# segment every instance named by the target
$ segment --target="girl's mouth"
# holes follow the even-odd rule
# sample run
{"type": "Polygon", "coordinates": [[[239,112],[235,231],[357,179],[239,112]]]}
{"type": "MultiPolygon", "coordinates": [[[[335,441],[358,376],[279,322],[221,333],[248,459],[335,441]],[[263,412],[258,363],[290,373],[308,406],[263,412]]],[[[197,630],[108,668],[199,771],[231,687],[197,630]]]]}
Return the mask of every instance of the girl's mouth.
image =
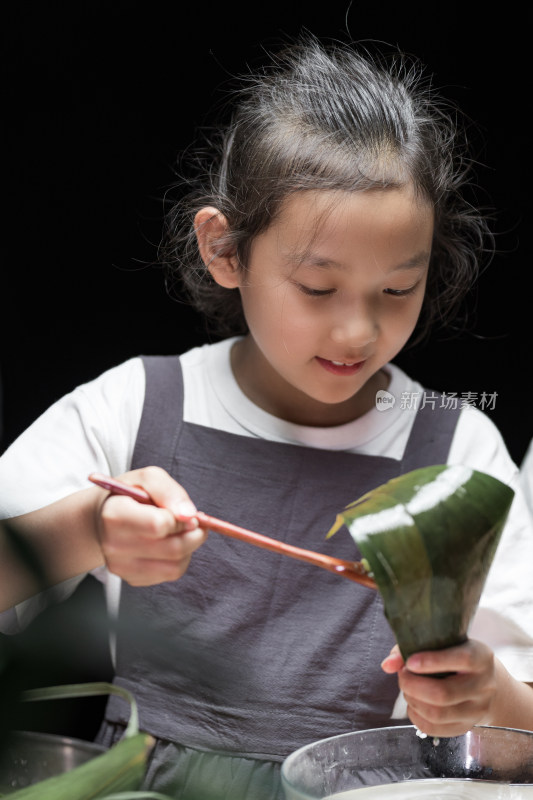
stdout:
{"type": "Polygon", "coordinates": [[[365,363],[365,361],[353,362],[344,362],[328,360],[317,356],[316,359],[321,366],[327,371],[336,375],[351,376],[355,374],[361,370],[365,363]]]}

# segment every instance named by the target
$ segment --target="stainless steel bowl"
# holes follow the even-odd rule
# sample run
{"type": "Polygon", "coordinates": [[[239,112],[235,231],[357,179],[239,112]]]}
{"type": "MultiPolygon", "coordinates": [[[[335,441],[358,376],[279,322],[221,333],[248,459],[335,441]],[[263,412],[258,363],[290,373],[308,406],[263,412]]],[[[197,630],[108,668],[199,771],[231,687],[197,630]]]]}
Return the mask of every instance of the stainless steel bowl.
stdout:
{"type": "Polygon", "coordinates": [[[523,796],[533,799],[533,732],[485,726],[477,726],[463,736],[437,740],[419,737],[414,726],[399,726],[355,732],[318,741],[303,747],[288,756],[282,766],[282,783],[287,800],[319,800],[344,791],[408,781],[441,778],[497,782],[524,785],[523,796]]]}
{"type": "Polygon", "coordinates": [[[64,773],[104,752],[106,748],[95,743],[38,732],[17,732],[10,733],[8,742],[0,755],[0,795],[28,786],[52,776],[64,773]]]}

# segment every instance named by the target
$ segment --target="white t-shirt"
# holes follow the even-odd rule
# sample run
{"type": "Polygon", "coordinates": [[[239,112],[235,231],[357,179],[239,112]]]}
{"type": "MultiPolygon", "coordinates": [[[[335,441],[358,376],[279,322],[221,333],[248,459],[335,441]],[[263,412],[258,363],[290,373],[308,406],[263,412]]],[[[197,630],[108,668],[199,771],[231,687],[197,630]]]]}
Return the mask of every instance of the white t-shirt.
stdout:
{"type": "MultiPolygon", "coordinates": [[[[53,405],[26,430],[0,458],[0,518],[14,516],[37,509],[89,485],[87,477],[92,471],[118,475],[129,470],[144,400],[145,376],[141,358],[133,358],[79,387],[53,405]]],[[[380,411],[377,407],[355,421],[335,427],[313,428],[285,422],[256,407],[240,390],[230,367],[230,351],[235,339],[195,348],[181,357],[184,382],[184,421],[253,437],[332,450],[342,450],[401,459],[420,402],[435,403],[435,398],[393,364],[387,366],[390,378],[388,392],[396,401],[380,411]]],[[[533,562],[533,522],[521,488],[518,468],[511,460],[501,436],[491,420],[479,410],[466,404],[461,412],[451,446],[448,463],[463,464],[490,474],[511,486],[517,492],[470,631],[471,637],[486,641],[516,679],[533,682],[533,582],[530,575],[533,562]]],[[[0,628],[9,633],[25,625],[41,609],[44,599],[41,595],[0,616],[0,628]]],[[[106,585],[110,610],[115,609],[120,588],[120,580],[102,568],[94,572],[106,585]]],[[[81,579],[82,575],[48,591],[58,599],[69,596],[81,579]]]]}
{"type": "Polygon", "coordinates": [[[525,498],[533,514],[533,439],[529,444],[527,450],[520,466],[520,474],[521,484],[525,498]]]}

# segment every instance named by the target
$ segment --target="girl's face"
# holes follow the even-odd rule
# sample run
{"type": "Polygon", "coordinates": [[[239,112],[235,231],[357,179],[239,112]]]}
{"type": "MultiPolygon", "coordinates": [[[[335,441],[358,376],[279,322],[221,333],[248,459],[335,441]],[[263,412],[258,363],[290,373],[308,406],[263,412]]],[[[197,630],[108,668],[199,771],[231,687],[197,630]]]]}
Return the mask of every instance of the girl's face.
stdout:
{"type": "Polygon", "coordinates": [[[247,268],[238,270],[237,280],[250,333],[233,348],[233,370],[242,389],[256,404],[274,415],[296,423],[319,426],[341,424],[359,416],[374,406],[376,390],[387,386],[389,380],[381,368],[403,348],[415,327],[423,302],[433,235],[433,210],[429,203],[416,198],[410,185],[399,189],[373,190],[355,193],[301,192],[291,195],[270,227],[253,241],[247,268]]]}

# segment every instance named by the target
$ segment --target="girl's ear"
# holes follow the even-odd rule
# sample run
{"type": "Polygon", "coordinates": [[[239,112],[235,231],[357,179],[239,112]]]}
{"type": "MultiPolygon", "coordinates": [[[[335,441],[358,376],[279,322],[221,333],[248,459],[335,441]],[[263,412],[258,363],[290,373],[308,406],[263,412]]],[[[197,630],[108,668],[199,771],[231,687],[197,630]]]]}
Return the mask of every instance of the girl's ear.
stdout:
{"type": "Polygon", "coordinates": [[[205,207],[196,213],[194,222],[195,230],[200,254],[203,261],[213,278],[218,284],[226,288],[237,288],[240,283],[240,270],[236,254],[229,254],[220,248],[220,242],[227,230],[227,221],[223,214],[214,207],[205,207]]]}

